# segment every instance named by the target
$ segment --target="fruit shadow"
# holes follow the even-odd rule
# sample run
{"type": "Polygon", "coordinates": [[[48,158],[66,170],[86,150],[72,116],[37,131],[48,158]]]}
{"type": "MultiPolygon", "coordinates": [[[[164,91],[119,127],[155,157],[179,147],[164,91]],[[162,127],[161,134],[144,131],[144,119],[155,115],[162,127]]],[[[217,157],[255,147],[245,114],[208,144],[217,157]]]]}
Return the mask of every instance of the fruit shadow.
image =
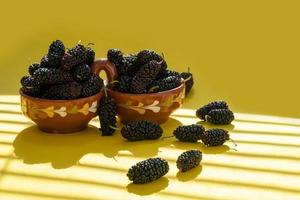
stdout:
{"type": "Polygon", "coordinates": [[[166,177],[163,177],[150,183],[144,184],[135,184],[131,183],[126,186],[127,191],[130,193],[131,193],[142,196],[151,195],[151,194],[159,192],[168,187],[169,181],[166,177]]]}
{"type": "Polygon", "coordinates": [[[177,149],[186,150],[200,150],[202,153],[207,154],[218,154],[225,153],[231,150],[230,146],[224,145],[212,147],[208,147],[204,145],[204,144],[200,142],[194,143],[181,142],[177,141],[173,141],[172,143],[172,147],[177,149]]]}
{"type": "MultiPolygon", "coordinates": [[[[158,153],[160,147],[169,146],[171,142],[166,140],[153,140],[134,142],[130,142],[126,140],[121,136],[120,131],[116,131],[113,136],[102,136],[97,127],[90,125],[87,129],[83,131],[70,134],[51,134],[40,131],[37,126],[32,126],[21,131],[15,139],[13,143],[15,156],[23,160],[24,163],[28,164],[51,163],[52,167],[56,169],[61,169],[70,167],[77,164],[84,155],[91,153],[97,153],[102,154],[106,157],[113,158],[118,155],[120,151],[124,152],[125,151],[129,152],[133,156],[146,158],[155,157],[158,153]]],[[[180,121],[170,118],[162,127],[164,130],[164,135],[170,134],[177,126],[181,125],[180,121]]],[[[118,127],[122,126],[119,122],[118,127]]]]}
{"type": "Polygon", "coordinates": [[[205,129],[219,128],[224,129],[228,131],[230,131],[234,130],[235,126],[233,124],[225,125],[217,125],[213,124],[203,121],[198,121],[197,124],[202,125],[206,128],[205,129]]]}
{"type": "Polygon", "coordinates": [[[186,172],[177,172],[176,176],[179,181],[184,182],[190,181],[197,178],[197,176],[201,174],[202,170],[202,165],[200,165],[186,172]]]}

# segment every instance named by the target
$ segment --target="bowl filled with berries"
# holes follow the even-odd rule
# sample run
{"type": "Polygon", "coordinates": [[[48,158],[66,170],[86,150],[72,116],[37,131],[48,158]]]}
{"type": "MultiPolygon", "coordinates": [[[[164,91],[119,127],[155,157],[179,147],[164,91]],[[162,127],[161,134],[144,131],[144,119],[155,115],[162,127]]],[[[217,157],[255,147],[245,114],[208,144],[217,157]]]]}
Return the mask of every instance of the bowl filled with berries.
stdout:
{"type": "MultiPolygon", "coordinates": [[[[109,49],[107,53],[107,65],[106,69],[108,80],[108,87],[107,92],[110,97],[114,99],[117,105],[117,113],[122,123],[126,124],[128,122],[144,120],[150,121],[161,124],[167,121],[171,113],[177,109],[182,105],[185,95],[189,93],[193,85],[193,79],[192,74],[188,72],[180,73],[169,69],[163,55],[161,55],[152,50],[145,49],[138,52],[139,53],[125,55],[120,49],[109,49]]],[[[93,66],[97,69],[97,63],[93,66]]]]}
{"type": "MultiPolygon", "coordinates": [[[[29,74],[21,78],[21,86],[20,90],[21,100],[21,107],[23,114],[35,122],[42,131],[53,133],[68,133],[82,130],[87,127],[88,122],[97,115],[98,106],[103,94],[101,90],[103,86],[103,81],[97,72],[93,70],[92,66],[95,62],[95,53],[89,45],[86,46],[79,43],[73,48],[67,49],[61,40],[55,40],[50,45],[47,54],[43,56],[40,62],[31,64],[28,70],[29,74]]],[[[104,66],[102,61],[97,61],[97,67],[98,69],[104,66]]],[[[109,63],[105,63],[105,67],[109,66],[109,63]]]]}

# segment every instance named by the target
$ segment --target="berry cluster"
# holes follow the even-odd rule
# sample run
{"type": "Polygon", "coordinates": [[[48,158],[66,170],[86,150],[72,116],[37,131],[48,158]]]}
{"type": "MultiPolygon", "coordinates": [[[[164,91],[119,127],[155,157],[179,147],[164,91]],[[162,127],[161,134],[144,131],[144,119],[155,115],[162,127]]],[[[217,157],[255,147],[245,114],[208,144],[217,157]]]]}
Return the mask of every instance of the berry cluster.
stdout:
{"type": "Polygon", "coordinates": [[[66,50],[65,46],[61,40],[55,40],[49,46],[47,54],[43,56],[40,62],[31,64],[28,69],[29,75],[21,77],[21,90],[24,94],[35,97],[47,99],[61,100],[74,99],[91,96],[99,92],[103,85],[103,80],[97,75],[92,74],[91,69],[91,65],[94,61],[95,57],[95,53],[91,47],[78,44],[74,47],[66,50]]]}
{"type": "Polygon", "coordinates": [[[202,120],[206,121],[213,124],[220,125],[226,125],[231,123],[234,119],[234,115],[232,111],[229,108],[226,102],[224,101],[214,101],[210,103],[199,108],[196,112],[196,116],[202,120]]]}
{"type": "Polygon", "coordinates": [[[165,91],[170,90],[179,86],[183,79],[186,85],[186,95],[189,93],[193,85],[193,75],[189,72],[178,73],[178,72],[167,69],[168,66],[163,56],[159,55],[155,51],[151,50],[142,50],[135,54],[124,55],[122,51],[118,49],[109,49],[107,53],[107,57],[110,62],[114,63],[117,69],[118,75],[118,79],[112,82],[112,88],[118,92],[140,94],[147,93],[153,93],[165,91]]]}

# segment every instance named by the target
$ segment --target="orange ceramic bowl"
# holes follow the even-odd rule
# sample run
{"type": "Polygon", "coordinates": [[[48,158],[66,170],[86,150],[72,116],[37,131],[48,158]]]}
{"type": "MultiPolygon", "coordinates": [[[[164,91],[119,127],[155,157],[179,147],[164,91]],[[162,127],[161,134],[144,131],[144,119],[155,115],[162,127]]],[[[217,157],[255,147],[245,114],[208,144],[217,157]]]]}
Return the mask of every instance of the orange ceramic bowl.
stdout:
{"type": "MultiPolygon", "coordinates": [[[[146,120],[154,122],[161,124],[167,121],[171,113],[173,112],[182,105],[185,93],[185,86],[184,82],[179,86],[171,90],[157,93],[145,94],[135,94],[123,93],[108,89],[108,95],[115,99],[118,107],[117,113],[122,123],[125,123],[133,121],[146,120]]],[[[99,74],[99,70],[105,70],[109,83],[117,79],[117,73],[116,69],[114,65],[108,61],[102,60],[102,62],[95,63],[93,67],[99,74]]]]}
{"type": "Polygon", "coordinates": [[[145,94],[133,94],[123,93],[112,90],[108,90],[109,95],[115,99],[117,103],[118,107],[118,115],[122,123],[127,123],[133,121],[146,120],[154,122],[161,124],[165,122],[169,119],[170,114],[180,107],[182,105],[184,97],[184,82],[179,87],[166,91],[157,93],[145,94]]]}
{"type": "Polygon", "coordinates": [[[69,133],[78,131],[82,130],[86,128],[90,120],[97,115],[97,111],[100,99],[103,95],[103,92],[100,92],[96,95],[84,98],[72,100],[50,100],[38,98],[31,97],[27,95],[20,91],[21,99],[21,105],[23,114],[29,118],[36,123],[41,130],[46,132],[53,133],[69,133]]]}
{"type": "MultiPolygon", "coordinates": [[[[23,114],[29,118],[36,123],[41,130],[46,132],[53,133],[69,133],[78,131],[82,130],[86,128],[89,122],[93,117],[97,116],[97,113],[99,102],[103,96],[103,92],[100,92],[97,94],[89,97],[71,100],[50,100],[46,99],[36,98],[26,95],[20,91],[21,99],[21,105],[23,114]]],[[[99,74],[101,70],[105,70],[107,74],[114,74],[106,69],[112,68],[110,63],[107,63],[106,60],[98,60],[93,63],[92,69],[92,73],[99,74]]]]}

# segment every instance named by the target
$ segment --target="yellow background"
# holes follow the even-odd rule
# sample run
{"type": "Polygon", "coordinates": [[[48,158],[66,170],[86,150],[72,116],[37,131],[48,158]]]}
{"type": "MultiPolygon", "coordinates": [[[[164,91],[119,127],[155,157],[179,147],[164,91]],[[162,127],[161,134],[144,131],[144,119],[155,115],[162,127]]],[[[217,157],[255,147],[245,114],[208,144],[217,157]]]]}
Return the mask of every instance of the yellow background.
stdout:
{"type": "MultiPolygon", "coordinates": [[[[0,83],[1,98],[0,109],[0,196],[5,195],[5,199],[91,199],[140,199],[138,195],[132,193],[148,194],[143,198],[196,199],[216,200],[231,199],[299,199],[300,158],[299,153],[300,142],[299,75],[300,56],[299,1],[208,1],[192,0],[186,1],[162,0],[142,1],[134,0],[120,1],[87,0],[78,2],[57,0],[47,1],[12,1],[1,2],[0,15],[1,28],[0,69],[1,74],[0,83]],[[147,47],[163,53],[168,63],[173,69],[183,71],[190,67],[195,79],[194,89],[184,105],[164,126],[166,136],[178,125],[196,123],[193,110],[212,100],[223,99],[229,102],[237,117],[233,127],[225,127],[232,130],[232,137],[239,143],[238,152],[230,151],[228,145],[215,149],[207,149],[202,146],[190,146],[163,142],[131,144],[124,143],[119,135],[105,139],[98,137],[96,127],[90,127],[86,132],[65,136],[49,136],[42,133],[20,114],[17,95],[20,77],[25,74],[30,63],[38,61],[46,53],[49,43],[55,39],[62,39],[69,48],[80,40],[86,44],[90,42],[94,43],[97,57],[105,57],[108,48],[118,47],[128,54],[147,47]],[[168,159],[172,165],[170,174],[164,179],[145,187],[125,186],[129,183],[125,175],[126,169],[136,162],[157,154],[168,159]],[[183,149],[199,148],[205,153],[202,167],[186,175],[177,175],[174,161],[183,149]]],[[[98,121],[94,120],[92,124],[99,127],[98,121]]]]}

